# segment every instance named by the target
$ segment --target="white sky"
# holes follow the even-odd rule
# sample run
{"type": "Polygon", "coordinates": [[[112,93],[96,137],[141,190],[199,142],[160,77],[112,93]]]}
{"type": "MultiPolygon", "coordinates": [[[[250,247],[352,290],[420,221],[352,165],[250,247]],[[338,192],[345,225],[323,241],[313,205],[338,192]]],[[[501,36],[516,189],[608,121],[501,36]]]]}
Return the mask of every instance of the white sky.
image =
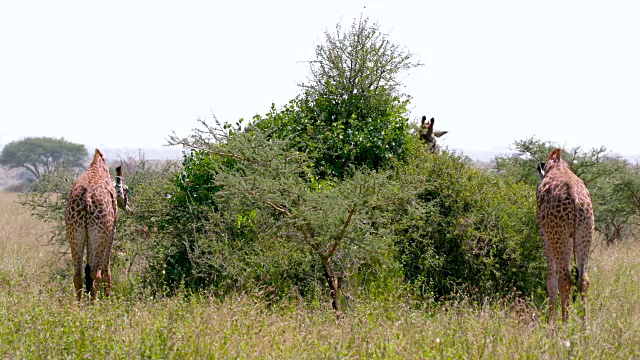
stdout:
{"type": "Polygon", "coordinates": [[[436,118],[436,128],[451,131],[441,143],[471,154],[481,151],[504,151],[515,140],[535,136],[562,144],[594,147],[602,145],[624,155],[639,154],[640,86],[640,1],[539,1],[533,2],[505,1],[266,1],[20,1],[0,2],[0,145],[28,136],[54,136],[96,147],[158,148],[166,143],[165,138],[174,130],[180,135],[188,135],[199,117],[210,119],[212,111],[224,122],[266,113],[273,101],[279,108],[298,93],[297,83],[304,80],[309,70],[302,61],[311,59],[324,29],[332,29],[340,20],[345,26],[362,13],[390,33],[391,39],[413,53],[426,65],[405,75],[406,92],[413,96],[411,117],[417,119],[422,113],[436,118]]]}

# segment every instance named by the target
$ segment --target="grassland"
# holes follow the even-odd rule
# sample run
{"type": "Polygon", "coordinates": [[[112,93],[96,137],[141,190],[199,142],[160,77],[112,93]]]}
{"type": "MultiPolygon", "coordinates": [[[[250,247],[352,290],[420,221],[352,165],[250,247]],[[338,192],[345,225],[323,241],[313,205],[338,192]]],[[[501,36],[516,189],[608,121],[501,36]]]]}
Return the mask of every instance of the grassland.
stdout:
{"type": "MultiPolygon", "coordinates": [[[[543,310],[526,301],[511,298],[498,303],[477,304],[466,301],[421,307],[400,296],[384,301],[358,300],[340,321],[326,304],[304,305],[300,303],[268,304],[249,295],[222,300],[203,294],[199,296],[151,297],[119,290],[116,282],[115,295],[92,306],[74,303],[68,258],[59,254],[60,249],[45,245],[48,226],[33,219],[16,203],[16,194],[0,193],[0,358],[244,358],[490,358],[606,358],[617,359],[640,358],[640,244],[631,242],[610,248],[595,247],[590,265],[591,292],[586,330],[581,330],[574,309],[569,323],[558,328],[556,336],[550,334],[543,310]]],[[[118,269],[114,269],[114,277],[118,278],[118,269]]]]}

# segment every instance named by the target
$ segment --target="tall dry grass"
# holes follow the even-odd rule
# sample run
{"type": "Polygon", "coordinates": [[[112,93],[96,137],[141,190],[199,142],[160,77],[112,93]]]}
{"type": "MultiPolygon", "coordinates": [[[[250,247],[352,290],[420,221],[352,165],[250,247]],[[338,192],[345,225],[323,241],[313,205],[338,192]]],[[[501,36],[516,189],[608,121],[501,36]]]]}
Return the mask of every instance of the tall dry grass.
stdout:
{"type": "Polygon", "coordinates": [[[45,246],[46,225],[31,218],[15,201],[17,196],[0,192],[0,357],[7,358],[276,358],[485,358],[490,359],[535,358],[567,358],[624,359],[640,357],[640,245],[636,243],[623,244],[613,248],[597,247],[590,264],[591,291],[586,330],[581,330],[574,308],[569,323],[559,327],[555,336],[547,329],[544,312],[525,300],[507,299],[499,303],[473,303],[462,300],[456,303],[422,306],[399,296],[394,300],[375,302],[360,299],[339,322],[326,304],[306,305],[291,303],[269,305],[250,296],[221,300],[202,294],[195,296],[158,297],[130,296],[117,290],[111,299],[102,299],[92,306],[74,303],[69,259],[59,259],[58,249],[45,246]]]}
{"type": "Polygon", "coordinates": [[[49,276],[48,268],[52,258],[52,249],[45,249],[41,246],[47,243],[50,226],[31,218],[26,209],[15,203],[18,199],[18,194],[12,193],[0,192],[0,285],[18,285],[29,286],[44,276],[49,276]]]}

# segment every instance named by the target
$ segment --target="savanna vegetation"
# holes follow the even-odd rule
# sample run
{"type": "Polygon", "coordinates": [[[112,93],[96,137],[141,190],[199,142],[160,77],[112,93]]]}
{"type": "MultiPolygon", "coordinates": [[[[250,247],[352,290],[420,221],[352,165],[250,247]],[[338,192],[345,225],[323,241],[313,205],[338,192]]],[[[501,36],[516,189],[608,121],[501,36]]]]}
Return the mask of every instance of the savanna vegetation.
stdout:
{"type": "Polygon", "coordinates": [[[341,320],[337,320],[330,305],[322,299],[307,301],[299,297],[275,301],[259,289],[250,293],[235,293],[222,297],[208,291],[191,293],[182,289],[171,295],[145,291],[130,277],[138,270],[131,268],[130,255],[145,239],[125,243],[120,236],[113,256],[114,294],[91,305],[76,303],[73,294],[71,263],[56,247],[47,245],[51,225],[31,217],[18,202],[18,194],[0,193],[0,357],[11,358],[242,358],[505,358],[634,358],[640,354],[640,309],[636,306],[640,280],[639,242],[627,241],[615,246],[607,246],[600,242],[595,246],[590,265],[591,288],[587,331],[582,331],[574,309],[567,324],[558,328],[556,336],[551,335],[545,321],[545,308],[528,299],[511,295],[497,301],[481,300],[463,297],[437,302],[422,300],[399,290],[388,296],[363,296],[352,302],[348,311],[341,320]]]}
{"type": "Polygon", "coordinates": [[[193,134],[172,134],[168,143],[184,146],[184,157],[180,163],[151,164],[142,157],[121,160],[135,213],[120,215],[112,257],[114,295],[91,306],[73,303],[71,272],[64,234],[64,206],[78,169],[67,166],[51,166],[22,196],[2,194],[0,258],[0,355],[7,357],[110,357],[179,358],[224,357],[307,358],[378,357],[391,358],[638,357],[640,311],[635,306],[640,275],[637,256],[640,244],[633,240],[640,208],[640,177],[637,167],[603,149],[565,151],[566,159],[592,192],[599,240],[594,244],[587,325],[583,331],[573,316],[553,337],[546,326],[545,301],[546,261],[535,218],[536,163],[545,160],[554,144],[534,138],[515,142],[513,155],[497,157],[490,168],[479,168],[463,154],[445,149],[433,151],[420,141],[407,109],[412,97],[402,92],[401,75],[420,64],[411,53],[392,43],[378,25],[359,18],[348,28],[327,31],[298,95],[282,108],[271,107],[266,114],[233,124],[202,120],[193,134]]]}

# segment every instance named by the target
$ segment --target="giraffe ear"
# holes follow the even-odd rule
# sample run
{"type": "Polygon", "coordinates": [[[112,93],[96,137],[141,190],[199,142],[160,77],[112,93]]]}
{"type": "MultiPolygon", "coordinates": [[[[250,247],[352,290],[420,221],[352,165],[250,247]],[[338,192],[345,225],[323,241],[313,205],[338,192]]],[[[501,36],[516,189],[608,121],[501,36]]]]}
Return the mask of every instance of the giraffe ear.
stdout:
{"type": "Polygon", "coordinates": [[[541,180],[544,178],[545,172],[545,167],[546,163],[544,162],[538,162],[537,169],[539,177],[540,181],[541,180]]]}
{"type": "Polygon", "coordinates": [[[560,161],[562,158],[562,149],[558,148],[555,148],[549,156],[547,160],[548,161],[554,160],[556,161],[560,161]]]}
{"type": "Polygon", "coordinates": [[[448,131],[434,131],[433,135],[438,138],[448,133],[448,131]]]}

